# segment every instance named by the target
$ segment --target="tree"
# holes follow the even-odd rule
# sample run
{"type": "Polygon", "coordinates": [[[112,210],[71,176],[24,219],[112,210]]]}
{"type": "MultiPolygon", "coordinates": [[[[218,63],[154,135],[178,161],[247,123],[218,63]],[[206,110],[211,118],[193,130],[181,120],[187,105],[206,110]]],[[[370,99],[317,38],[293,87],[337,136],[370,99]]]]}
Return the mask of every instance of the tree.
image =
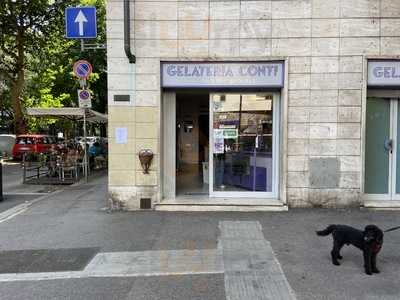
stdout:
{"type": "MultiPolygon", "coordinates": [[[[33,131],[49,130],[49,124],[57,128],[64,128],[66,124],[62,121],[29,118],[25,120],[22,115],[25,107],[49,107],[78,106],[76,90],[79,86],[72,73],[72,64],[79,59],[86,59],[94,65],[94,72],[88,81],[94,97],[93,102],[93,108],[101,112],[105,112],[107,101],[106,55],[104,50],[92,50],[81,52],[79,41],[64,39],[64,9],[68,6],[97,6],[98,39],[87,42],[100,44],[105,43],[105,0],[0,0],[0,107],[6,116],[14,117],[17,133],[23,132],[27,129],[33,131]],[[18,30],[24,32],[22,56],[20,57],[18,51],[18,46],[21,42],[17,35],[18,30]],[[22,57],[23,63],[17,65],[18,60],[22,57]]],[[[4,119],[3,117],[1,126],[5,127],[4,119]]]]}
{"type": "Polygon", "coordinates": [[[7,133],[11,131],[12,131],[12,112],[10,103],[9,90],[9,84],[10,86],[8,79],[6,78],[0,73],[0,133],[7,133]]]}
{"type": "Polygon", "coordinates": [[[9,89],[14,118],[16,133],[26,133],[27,125],[23,115],[22,106],[22,98],[25,86],[26,72],[29,71],[29,60],[43,54],[43,49],[48,49],[55,37],[62,38],[63,18],[64,11],[65,7],[77,2],[73,0],[2,0],[0,3],[0,73],[10,85],[9,89]]]}
{"type": "MultiPolygon", "coordinates": [[[[63,31],[64,25],[60,28],[52,39],[53,43],[48,43],[47,48],[43,50],[42,57],[30,58],[30,72],[27,77],[26,94],[24,98],[26,107],[78,107],[77,91],[79,84],[77,80],[73,75],[72,70],[73,65],[77,60],[84,59],[89,61],[93,66],[93,72],[88,81],[89,88],[92,92],[92,106],[94,110],[105,113],[107,105],[107,78],[106,69],[107,61],[104,49],[90,50],[81,51],[80,40],[68,40],[57,35],[58,31],[63,31]]],[[[85,6],[96,6],[97,10],[97,39],[86,40],[85,43],[95,44],[104,44],[106,39],[106,30],[105,21],[106,7],[105,0],[80,0],[80,5],[85,6]]],[[[29,118],[29,129],[33,131],[41,131],[50,129],[49,124],[52,124],[51,129],[62,128],[65,130],[66,123],[61,120],[49,120],[29,118]]]]}

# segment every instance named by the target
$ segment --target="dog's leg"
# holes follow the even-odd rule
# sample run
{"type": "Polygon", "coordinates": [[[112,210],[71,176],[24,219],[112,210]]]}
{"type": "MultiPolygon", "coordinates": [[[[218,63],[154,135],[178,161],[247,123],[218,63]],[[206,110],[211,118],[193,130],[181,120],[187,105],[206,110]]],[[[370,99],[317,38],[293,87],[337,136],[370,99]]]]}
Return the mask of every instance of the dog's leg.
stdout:
{"type": "Polygon", "coordinates": [[[338,244],[337,258],[339,259],[343,259],[343,258],[340,253],[341,250],[344,245],[345,244],[339,243],[338,244]]]}
{"type": "Polygon", "coordinates": [[[338,260],[339,259],[341,258],[340,253],[340,249],[341,249],[343,245],[337,241],[335,239],[334,241],[333,248],[331,252],[332,262],[335,265],[339,266],[340,264],[338,260]]]}
{"type": "Polygon", "coordinates": [[[372,272],[375,273],[379,273],[381,272],[377,269],[376,265],[376,261],[377,253],[373,253],[371,257],[372,272]]]}
{"type": "Polygon", "coordinates": [[[365,250],[363,251],[364,261],[364,265],[365,271],[367,275],[372,275],[371,264],[372,264],[371,253],[371,252],[367,250],[365,250]]]}

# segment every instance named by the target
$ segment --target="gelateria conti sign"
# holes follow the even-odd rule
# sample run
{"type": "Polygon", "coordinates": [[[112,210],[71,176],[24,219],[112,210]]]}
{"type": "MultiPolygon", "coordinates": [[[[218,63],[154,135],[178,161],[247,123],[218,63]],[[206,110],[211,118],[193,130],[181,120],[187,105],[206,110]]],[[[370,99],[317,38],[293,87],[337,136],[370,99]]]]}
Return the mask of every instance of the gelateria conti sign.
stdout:
{"type": "Polygon", "coordinates": [[[168,88],[215,88],[222,87],[235,88],[246,87],[250,88],[273,87],[283,87],[284,74],[283,69],[283,62],[274,62],[238,63],[231,62],[227,63],[162,63],[162,86],[168,88]]]}
{"type": "Polygon", "coordinates": [[[368,61],[368,86],[400,86],[400,61],[368,61]]]}

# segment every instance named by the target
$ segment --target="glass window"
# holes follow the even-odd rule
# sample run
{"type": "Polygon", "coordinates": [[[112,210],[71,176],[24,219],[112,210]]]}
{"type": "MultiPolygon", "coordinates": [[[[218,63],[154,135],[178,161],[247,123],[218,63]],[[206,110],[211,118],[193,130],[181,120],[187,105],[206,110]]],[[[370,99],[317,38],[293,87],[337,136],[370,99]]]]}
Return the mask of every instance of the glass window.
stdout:
{"type": "Polygon", "coordinates": [[[249,191],[272,192],[272,176],[273,164],[272,160],[273,142],[273,96],[269,94],[219,94],[213,96],[213,134],[214,146],[213,150],[214,164],[214,191],[249,191]]]}

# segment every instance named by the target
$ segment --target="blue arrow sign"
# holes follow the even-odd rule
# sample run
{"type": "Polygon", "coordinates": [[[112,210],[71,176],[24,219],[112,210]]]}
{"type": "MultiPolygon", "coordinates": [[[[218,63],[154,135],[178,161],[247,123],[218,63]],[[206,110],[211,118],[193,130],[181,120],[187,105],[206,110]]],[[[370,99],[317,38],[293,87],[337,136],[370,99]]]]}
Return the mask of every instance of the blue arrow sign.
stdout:
{"type": "Polygon", "coordinates": [[[66,38],[75,39],[83,39],[96,38],[97,36],[96,7],[70,7],[65,9],[66,36],[66,38]]]}

